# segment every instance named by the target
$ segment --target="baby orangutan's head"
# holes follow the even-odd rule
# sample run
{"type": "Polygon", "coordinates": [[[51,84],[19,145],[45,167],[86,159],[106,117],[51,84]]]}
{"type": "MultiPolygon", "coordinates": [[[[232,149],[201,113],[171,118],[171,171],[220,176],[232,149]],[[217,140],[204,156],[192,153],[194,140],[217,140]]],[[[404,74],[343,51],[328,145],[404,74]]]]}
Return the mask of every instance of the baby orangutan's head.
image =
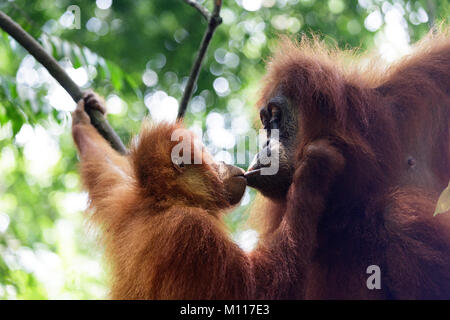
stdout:
{"type": "Polygon", "coordinates": [[[198,207],[211,211],[227,208],[238,203],[242,198],[246,185],[246,180],[243,175],[245,171],[237,167],[215,162],[200,140],[191,132],[183,127],[180,123],[172,124],[167,123],[153,124],[145,121],[140,134],[135,140],[131,152],[132,163],[137,182],[144,196],[153,198],[162,207],[175,204],[198,207]]]}

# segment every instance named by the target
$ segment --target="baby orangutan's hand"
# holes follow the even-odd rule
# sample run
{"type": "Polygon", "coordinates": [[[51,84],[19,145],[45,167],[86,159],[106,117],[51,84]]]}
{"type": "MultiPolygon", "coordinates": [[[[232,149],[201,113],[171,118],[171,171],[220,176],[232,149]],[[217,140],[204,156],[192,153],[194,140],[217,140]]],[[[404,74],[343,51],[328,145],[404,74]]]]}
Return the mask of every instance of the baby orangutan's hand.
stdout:
{"type": "Polygon", "coordinates": [[[92,109],[100,111],[103,115],[106,114],[106,109],[104,101],[102,97],[91,91],[89,91],[84,94],[82,99],[78,102],[76,110],[72,113],[72,117],[73,121],[72,126],[79,124],[90,124],[90,119],[86,111],[92,109]]]}

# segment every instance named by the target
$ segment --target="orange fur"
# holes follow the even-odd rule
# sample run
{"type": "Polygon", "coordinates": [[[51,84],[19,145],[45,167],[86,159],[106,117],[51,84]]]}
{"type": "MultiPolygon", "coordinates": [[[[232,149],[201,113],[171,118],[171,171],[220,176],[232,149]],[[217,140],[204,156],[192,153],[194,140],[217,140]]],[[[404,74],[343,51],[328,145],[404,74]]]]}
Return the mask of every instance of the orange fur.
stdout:
{"type": "MultiPolygon", "coordinates": [[[[299,128],[296,167],[301,165],[307,145],[319,139],[327,139],[340,149],[347,161],[345,170],[331,190],[331,194],[319,216],[312,219],[304,209],[305,191],[296,189],[301,180],[294,178],[284,209],[256,211],[264,222],[266,216],[296,214],[302,221],[298,225],[306,240],[301,249],[302,255],[297,272],[304,276],[304,298],[450,298],[450,220],[448,216],[433,217],[433,211],[439,194],[448,183],[450,176],[450,42],[448,29],[429,36],[416,45],[412,53],[386,69],[377,59],[358,65],[355,53],[329,49],[316,38],[310,40],[305,38],[299,43],[283,39],[277,52],[269,63],[259,104],[263,105],[276,93],[282,92],[299,112],[299,128]],[[367,290],[365,269],[372,264],[381,266],[382,290],[367,290]],[[410,157],[417,163],[410,167],[407,162],[410,157]]],[[[317,182],[313,182],[306,187],[313,190],[317,182]]]]}
{"type": "Polygon", "coordinates": [[[450,70],[450,43],[446,34],[425,42],[420,49],[386,72],[380,73],[373,68],[365,72],[342,67],[339,51],[328,51],[316,41],[304,42],[299,46],[285,40],[270,64],[261,100],[262,105],[279,87],[299,111],[300,132],[293,180],[285,203],[271,205],[257,214],[270,223],[256,250],[247,255],[228,238],[219,214],[227,207],[214,165],[198,165],[188,180],[177,176],[170,161],[170,134],[179,124],[144,127],[129,156],[120,156],[86,123],[75,124],[73,134],[81,155],[81,173],[95,212],[92,220],[102,226],[108,260],[112,266],[112,297],[118,299],[145,299],[338,298],[450,298],[450,222],[447,216],[432,217],[434,205],[440,190],[447,185],[450,174],[449,92],[450,70]],[[334,161],[324,154],[308,155],[308,144],[323,138],[333,141],[348,163],[340,175],[334,161]],[[366,286],[366,267],[378,263],[382,272],[382,290],[369,291],[366,286]],[[419,164],[414,172],[404,170],[405,157],[410,154],[416,157],[419,164]],[[207,188],[197,188],[201,183],[207,188]]]}
{"type": "MultiPolygon", "coordinates": [[[[88,189],[93,210],[92,221],[102,227],[102,239],[106,248],[107,259],[111,264],[112,281],[111,296],[115,299],[226,299],[271,298],[289,297],[286,286],[295,286],[295,251],[289,237],[289,222],[264,240],[259,249],[249,255],[245,253],[229,238],[219,214],[230,205],[224,197],[224,190],[213,163],[205,162],[193,166],[181,176],[174,167],[169,156],[176,142],[170,140],[173,131],[182,128],[180,124],[143,125],[142,131],[133,144],[129,156],[119,156],[102,138],[89,123],[80,123],[73,126],[73,135],[81,154],[81,173],[84,185],[88,189]],[[274,272],[280,272],[280,276],[273,278],[274,272]]],[[[202,149],[203,159],[211,160],[211,156],[202,149]]]]}

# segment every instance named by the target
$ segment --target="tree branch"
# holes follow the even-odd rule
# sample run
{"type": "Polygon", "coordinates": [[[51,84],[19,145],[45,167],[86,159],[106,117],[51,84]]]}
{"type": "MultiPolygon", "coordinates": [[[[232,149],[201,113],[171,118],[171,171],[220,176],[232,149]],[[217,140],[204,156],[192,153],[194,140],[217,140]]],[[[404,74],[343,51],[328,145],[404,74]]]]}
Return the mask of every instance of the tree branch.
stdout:
{"type": "Polygon", "coordinates": [[[195,0],[184,0],[185,2],[199,11],[204,17],[207,21],[209,21],[211,16],[210,12],[208,10],[195,0]]]}
{"type": "MultiPolygon", "coordinates": [[[[71,96],[76,103],[83,97],[83,92],[67,74],[63,68],[59,65],[57,61],[44,50],[41,45],[7,15],[0,10],[0,27],[16,40],[20,44],[39,62],[46,68],[49,72],[71,96]]],[[[123,154],[127,152],[126,148],[117,134],[111,127],[106,119],[100,111],[96,110],[87,110],[92,123],[103,137],[109,142],[114,149],[123,154]]]]}
{"type": "MultiPolygon", "coordinates": [[[[222,22],[220,15],[222,0],[214,0],[214,8],[212,14],[208,14],[208,27],[205,33],[201,43],[200,49],[198,53],[190,74],[188,82],[184,91],[183,96],[180,103],[180,106],[177,118],[180,119],[184,117],[188,104],[193,92],[194,87],[197,81],[200,68],[209,45],[213,35],[216,29],[222,22]]],[[[196,8],[206,17],[202,10],[208,11],[194,0],[183,0],[192,6],[196,8]],[[191,3],[195,2],[195,5],[191,3]],[[202,9],[198,9],[201,7],[202,9]]]]}

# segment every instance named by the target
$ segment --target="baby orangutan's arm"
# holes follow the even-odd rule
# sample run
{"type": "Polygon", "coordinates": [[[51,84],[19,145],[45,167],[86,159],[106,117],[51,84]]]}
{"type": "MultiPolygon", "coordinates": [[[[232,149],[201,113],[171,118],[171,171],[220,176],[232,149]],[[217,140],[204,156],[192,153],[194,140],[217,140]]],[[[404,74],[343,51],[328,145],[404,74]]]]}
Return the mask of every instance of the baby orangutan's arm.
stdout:
{"type": "Polygon", "coordinates": [[[91,108],[99,110],[105,115],[106,109],[101,98],[94,93],[89,92],[79,101],[76,109],[72,114],[72,135],[80,156],[80,170],[82,179],[85,186],[88,190],[90,197],[95,207],[97,200],[101,200],[113,187],[119,185],[125,180],[130,180],[131,169],[127,158],[121,155],[112,148],[106,140],[102,137],[91,123],[88,115],[86,109],[91,108]]]}

